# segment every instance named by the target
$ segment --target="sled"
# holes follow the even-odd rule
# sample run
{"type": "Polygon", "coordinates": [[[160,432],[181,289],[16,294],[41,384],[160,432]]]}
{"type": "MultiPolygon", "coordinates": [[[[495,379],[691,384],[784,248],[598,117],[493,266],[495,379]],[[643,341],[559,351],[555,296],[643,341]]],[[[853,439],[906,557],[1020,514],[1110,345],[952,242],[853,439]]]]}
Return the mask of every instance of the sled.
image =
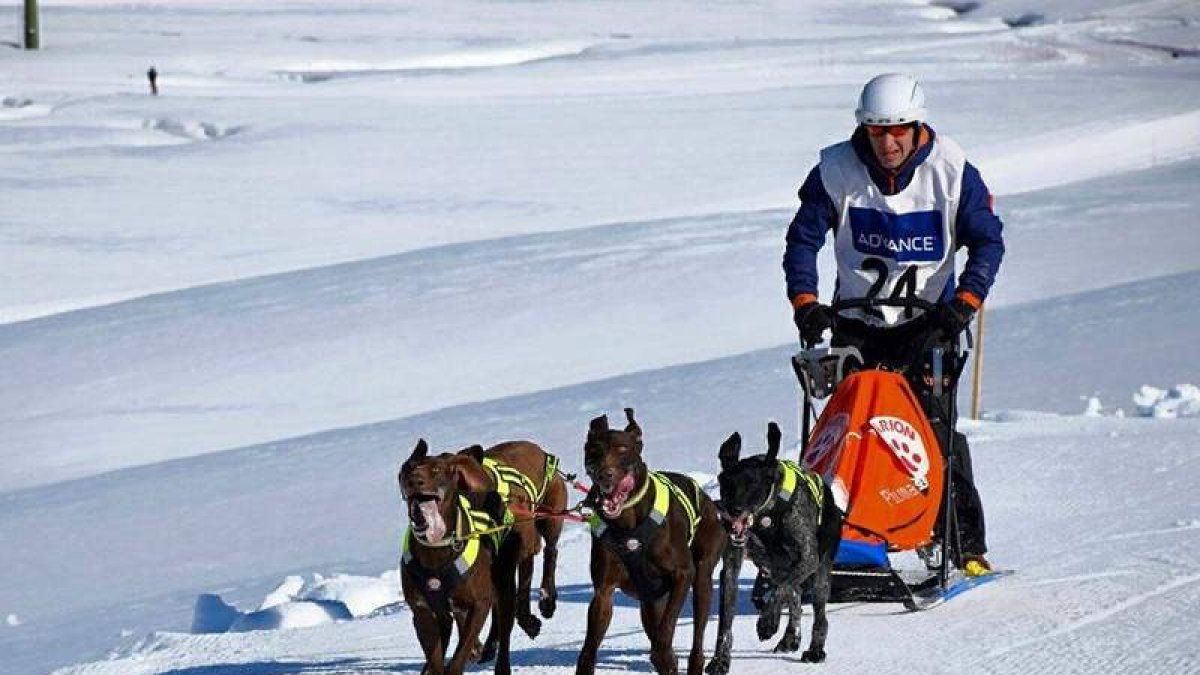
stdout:
{"type": "MultiPolygon", "coordinates": [[[[845,516],[841,543],[832,574],[830,602],[897,602],[914,611],[935,606],[962,590],[979,585],[985,577],[964,578],[951,572],[946,549],[956,552],[955,542],[939,541],[934,532],[955,532],[950,501],[952,477],[949,458],[954,454],[952,429],[945,438],[937,438],[919,400],[904,375],[886,369],[864,368],[861,354],[853,347],[806,348],[792,358],[793,368],[804,392],[801,465],[823,475],[845,516]],[[905,551],[919,552],[924,569],[902,570],[893,567],[889,554],[905,551]],[[812,400],[829,398],[811,433],[812,400]],[[938,529],[939,513],[944,521],[938,529]]],[[[925,354],[935,386],[934,395],[948,396],[952,407],[957,392],[954,384],[941,392],[944,375],[955,384],[971,347],[969,333],[952,360],[955,372],[943,373],[943,355],[939,347],[925,354]]],[[[932,311],[933,304],[917,299],[860,299],[836,302],[831,310],[896,306],[932,311]]]]}

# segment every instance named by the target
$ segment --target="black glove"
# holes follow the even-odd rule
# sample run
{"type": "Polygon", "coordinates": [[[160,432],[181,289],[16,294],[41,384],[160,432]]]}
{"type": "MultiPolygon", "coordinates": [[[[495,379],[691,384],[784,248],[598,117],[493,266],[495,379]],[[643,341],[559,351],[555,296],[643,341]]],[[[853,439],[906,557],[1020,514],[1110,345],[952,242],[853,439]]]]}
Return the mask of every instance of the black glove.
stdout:
{"type": "Polygon", "coordinates": [[[933,318],[934,324],[943,331],[947,337],[956,337],[969,326],[976,312],[975,308],[961,297],[956,297],[947,303],[939,303],[936,307],[933,318]]]}
{"type": "Polygon", "coordinates": [[[813,300],[797,308],[794,312],[794,321],[800,333],[802,341],[806,344],[815,344],[821,340],[825,330],[832,328],[833,324],[833,316],[829,307],[813,300]]]}

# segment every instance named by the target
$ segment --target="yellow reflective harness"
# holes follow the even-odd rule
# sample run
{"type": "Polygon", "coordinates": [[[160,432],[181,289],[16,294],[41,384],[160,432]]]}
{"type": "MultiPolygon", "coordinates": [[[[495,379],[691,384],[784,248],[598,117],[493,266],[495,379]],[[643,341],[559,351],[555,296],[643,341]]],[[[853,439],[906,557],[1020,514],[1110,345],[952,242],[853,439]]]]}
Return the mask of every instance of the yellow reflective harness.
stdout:
{"type": "Polygon", "coordinates": [[[490,457],[485,457],[482,462],[484,469],[490,473],[496,485],[496,489],[505,503],[509,502],[511,489],[516,486],[525,492],[533,504],[540,504],[551,481],[557,472],[559,463],[558,457],[547,453],[544,464],[543,479],[539,487],[525,474],[517,469],[490,457]]]}
{"type": "MultiPolygon", "coordinates": [[[[690,483],[694,490],[690,499],[683,489],[662,472],[649,472],[647,486],[653,489],[653,505],[649,516],[632,529],[625,529],[609,524],[597,513],[593,513],[589,519],[592,535],[620,558],[640,597],[645,600],[657,599],[666,593],[668,589],[665,578],[650,573],[645,551],[666,520],[672,501],[677,501],[687,514],[688,530],[687,544],[690,548],[698,528],[702,489],[694,479],[678,474],[672,474],[690,483]]],[[[627,508],[638,500],[626,504],[627,508]]]]}
{"type": "Polygon", "coordinates": [[[798,484],[802,481],[808,489],[817,507],[818,515],[818,526],[822,517],[824,496],[823,481],[819,474],[805,469],[792,460],[779,460],[781,475],[780,485],[775,496],[784,503],[790,502],[798,484]]]}
{"type": "Polygon", "coordinates": [[[416,580],[427,602],[438,611],[448,610],[449,597],[454,589],[467,575],[479,556],[480,548],[484,543],[490,544],[493,551],[497,551],[515,519],[505,504],[503,519],[500,523],[487,511],[473,507],[467,497],[459,494],[456,521],[452,541],[453,546],[461,546],[461,552],[455,559],[435,570],[428,570],[417,561],[410,550],[414,537],[411,526],[406,531],[402,541],[402,568],[416,580]],[[466,533],[459,534],[465,523],[466,533]]]}

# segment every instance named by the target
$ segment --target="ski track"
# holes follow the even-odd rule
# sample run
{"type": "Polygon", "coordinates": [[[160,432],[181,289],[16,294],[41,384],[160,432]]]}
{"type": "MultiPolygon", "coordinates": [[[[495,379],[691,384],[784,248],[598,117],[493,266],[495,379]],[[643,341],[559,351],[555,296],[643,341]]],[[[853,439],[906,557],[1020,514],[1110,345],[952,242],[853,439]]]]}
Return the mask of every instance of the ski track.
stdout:
{"type": "Polygon", "coordinates": [[[1200,573],[1177,578],[1148,592],[1135,595],[1104,609],[1040,635],[988,652],[985,657],[972,663],[975,666],[981,666],[989,661],[1031,646],[1058,638],[1104,622],[1128,610],[1168,594],[1177,589],[1200,582],[1200,573]]]}
{"type": "Polygon", "coordinates": [[[1021,585],[1033,587],[1047,585],[1054,585],[1068,583],[1076,583],[1080,581],[1085,581],[1118,577],[1127,577],[1139,574],[1134,571],[1109,571],[1107,572],[1080,574],[1029,581],[1023,581],[1021,585]]]}
{"type": "Polygon", "coordinates": [[[1100,541],[1116,541],[1172,534],[1176,534],[1200,529],[1200,521],[1193,521],[1193,522],[1173,527],[1114,535],[1107,537],[1100,541]]]}

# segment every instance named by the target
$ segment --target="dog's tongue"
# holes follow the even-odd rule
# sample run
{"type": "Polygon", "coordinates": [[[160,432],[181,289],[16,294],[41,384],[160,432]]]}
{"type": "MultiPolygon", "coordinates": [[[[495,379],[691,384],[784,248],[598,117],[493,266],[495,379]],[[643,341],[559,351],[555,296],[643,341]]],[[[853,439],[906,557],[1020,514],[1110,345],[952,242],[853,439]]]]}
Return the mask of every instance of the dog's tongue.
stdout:
{"type": "Polygon", "coordinates": [[[420,502],[419,507],[427,524],[427,528],[425,532],[425,540],[431,543],[438,543],[442,540],[446,533],[446,526],[438,507],[439,502],[435,498],[420,502]]]}
{"type": "Polygon", "coordinates": [[[626,474],[613,490],[611,494],[605,497],[603,501],[603,508],[606,514],[611,517],[618,516],[629,494],[632,490],[634,486],[634,478],[632,474],[626,474]]]}

